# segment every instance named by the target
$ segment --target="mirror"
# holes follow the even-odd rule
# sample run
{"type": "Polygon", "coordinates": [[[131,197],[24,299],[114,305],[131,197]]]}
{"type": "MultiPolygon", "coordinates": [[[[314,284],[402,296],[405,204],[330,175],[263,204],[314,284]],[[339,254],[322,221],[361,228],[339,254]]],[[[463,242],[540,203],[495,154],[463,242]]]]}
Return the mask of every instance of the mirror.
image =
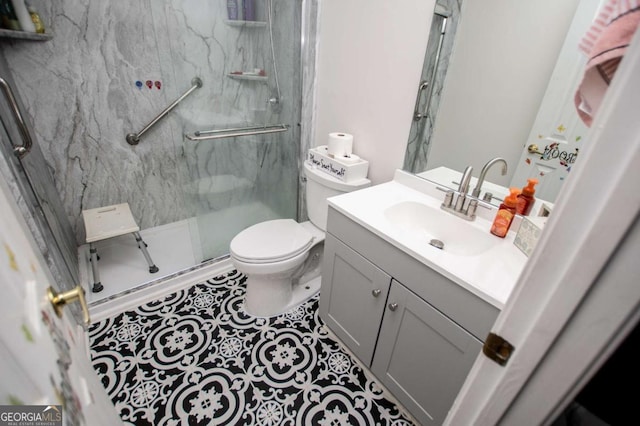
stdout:
{"type": "Polygon", "coordinates": [[[509,186],[522,188],[530,177],[540,178],[535,196],[553,203],[589,132],[575,112],[573,98],[585,60],[576,47],[599,9],[600,0],[574,0],[559,2],[548,0],[532,2],[504,2],[496,0],[481,2],[465,1],[460,8],[456,0],[438,0],[426,53],[421,84],[427,81],[428,88],[416,100],[416,111],[424,117],[413,118],[403,169],[453,189],[458,189],[455,179],[436,180],[442,174],[433,170],[453,171],[459,175],[468,166],[473,166],[473,177],[477,178],[486,162],[498,156],[508,162],[508,172],[502,177],[500,167],[489,168],[483,190],[493,184],[494,203],[500,203],[509,186]],[[446,19],[444,36],[440,39],[443,15],[446,19]],[[533,154],[526,148],[536,144],[533,154]]]}

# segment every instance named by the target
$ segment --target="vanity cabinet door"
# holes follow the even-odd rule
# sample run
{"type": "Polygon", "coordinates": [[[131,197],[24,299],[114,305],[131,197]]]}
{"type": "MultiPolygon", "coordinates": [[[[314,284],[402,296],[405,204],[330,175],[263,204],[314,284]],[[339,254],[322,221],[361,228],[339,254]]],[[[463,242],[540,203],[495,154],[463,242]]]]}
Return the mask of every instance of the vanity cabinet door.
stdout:
{"type": "Polygon", "coordinates": [[[325,242],[321,289],[320,294],[320,317],[335,334],[365,365],[370,366],[383,313],[391,281],[391,277],[353,250],[341,242],[332,235],[327,232],[325,242]]]}
{"type": "Polygon", "coordinates": [[[398,282],[393,279],[372,367],[372,372],[385,384],[394,395],[416,418],[423,425],[438,425],[442,424],[474,361],[481,350],[481,342],[398,282]]]}

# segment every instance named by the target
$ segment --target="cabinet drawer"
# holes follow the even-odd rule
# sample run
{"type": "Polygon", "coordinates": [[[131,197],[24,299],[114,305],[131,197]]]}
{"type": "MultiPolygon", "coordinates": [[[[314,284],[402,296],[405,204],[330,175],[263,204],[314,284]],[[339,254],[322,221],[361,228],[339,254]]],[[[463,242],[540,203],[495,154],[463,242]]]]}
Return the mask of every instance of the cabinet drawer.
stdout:
{"type": "Polygon", "coordinates": [[[325,242],[324,260],[320,296],[320,316],[327,325],[358,358],[366,365],[370,367],[382,316],[391,280],[390,276],[328,233],[325,242]]]}

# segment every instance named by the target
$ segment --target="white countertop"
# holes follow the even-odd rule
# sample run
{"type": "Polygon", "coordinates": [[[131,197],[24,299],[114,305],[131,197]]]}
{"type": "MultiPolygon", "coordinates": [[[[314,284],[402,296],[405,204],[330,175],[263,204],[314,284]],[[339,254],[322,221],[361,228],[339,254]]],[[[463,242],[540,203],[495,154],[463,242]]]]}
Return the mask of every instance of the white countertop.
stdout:
{"type": "Polygon", "coordinates": [[[435,183],[419,178],[409,173],[397,170],[392,181],[357,191],[329,198],[329,205],[378,236],[499,309],[503,308],[528,258],[513,244],[520,221],[520,217],[513,224],[507,236],[501,239],[490,234],[490,229],[496,210],[482,207],[478,207],[476,220],[471,222],[458,218],[461,224],[472,226],[485,232],[492,238],[496,238],[497,243],[484,252],[471,256],[453,255],[444,250],[439,250],[429,245],[425,238],[415,233],[404,232],[388,220],[384,214],[385,209],[404,201],[419,202],[439,209],[445,193],[438,189],[435,183]]]}

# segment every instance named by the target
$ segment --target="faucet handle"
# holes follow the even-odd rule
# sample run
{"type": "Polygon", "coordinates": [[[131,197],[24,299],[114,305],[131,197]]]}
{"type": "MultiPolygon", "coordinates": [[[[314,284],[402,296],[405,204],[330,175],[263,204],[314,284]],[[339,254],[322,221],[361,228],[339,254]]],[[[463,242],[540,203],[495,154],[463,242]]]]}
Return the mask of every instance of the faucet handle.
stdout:
{"type": "Polygon", "coordinates": [[[444,202],[443,200],[442,207],[451,207],[451,206],[453,199],[454,191],[452,190],[450,190],[446,192],[444,202]]]}
{"type": "Polygon", "coordinates": [[[477,209],[478,204],[478,200],[476,199],[471,199],[468,206],[466,213],[467,218],[475,218],[475,214],[477,209]]]}

